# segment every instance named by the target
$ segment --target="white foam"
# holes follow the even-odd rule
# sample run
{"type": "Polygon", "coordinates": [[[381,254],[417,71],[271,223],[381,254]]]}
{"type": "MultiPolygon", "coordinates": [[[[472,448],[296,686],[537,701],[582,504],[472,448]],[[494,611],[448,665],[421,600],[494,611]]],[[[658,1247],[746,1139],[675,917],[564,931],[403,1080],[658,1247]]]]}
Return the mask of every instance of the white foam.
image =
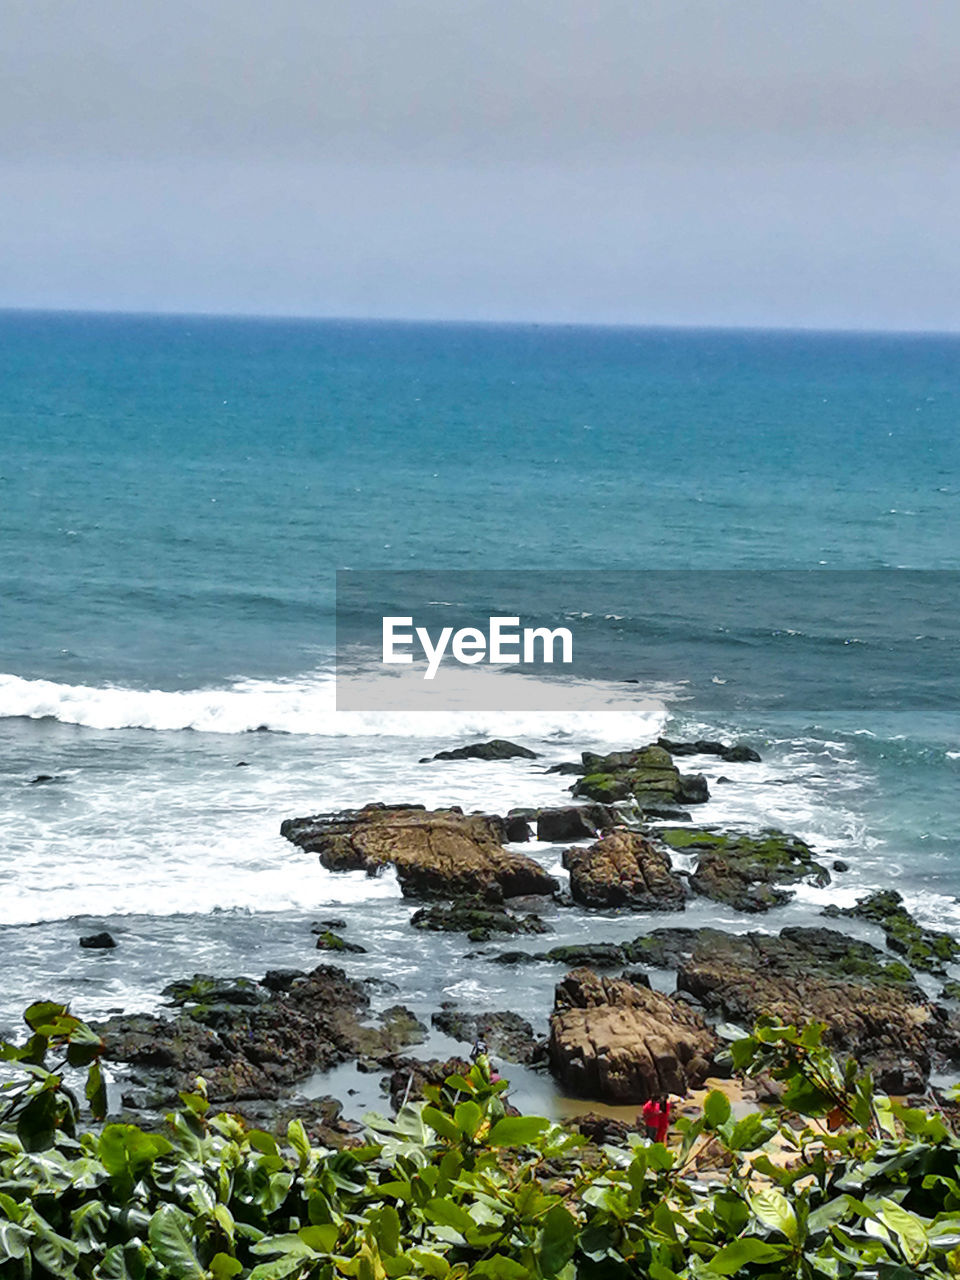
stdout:
{"type": "Polygon", "coordinates": [[[337,711],[334,673],[320,671],[289,680],[240,679],[224,687],[173,691],[115,686],[70,685],[0,673],[0,718],[50,719],[100,730],[143,729],[162,731],[190,730],[231,735],[259,730],[324,737],[383,736],[434,738],[462,735],[533,736],[540,739],[563,734],[579,734],[632,744],[658,735],[666,716],[663,698],[671,691],[661,685],[644,688],[594,681],[570,682],[566,705],[549,710],[501,709],[513,705],[504,693],[506,676],[485,672],[491,692],[488,711],[469,710],[401,711],[397,710],[337,711]]]}

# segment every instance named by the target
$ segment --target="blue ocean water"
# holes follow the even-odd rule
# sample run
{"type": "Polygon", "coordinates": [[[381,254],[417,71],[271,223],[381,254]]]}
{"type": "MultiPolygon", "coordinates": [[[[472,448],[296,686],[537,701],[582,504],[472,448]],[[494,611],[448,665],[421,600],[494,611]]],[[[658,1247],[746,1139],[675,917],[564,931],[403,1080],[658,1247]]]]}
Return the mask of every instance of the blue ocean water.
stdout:
{"type": "MultiPolygon", "coordinates": [[[[960,481],[960,341],[957,337],[244,320],[8,313],[0,316],[0,830],[1,1024],[34,995],[62,994],[86,1012],[152,1004],[165,980],[202,966],[230,973],[310,960],[300,925],[327,904],[379,938],[375,964],[406,971],[414,1003],[460,996],[496,1002],[498,977],[413,948],[395,883],[332,877],[278,838],[283,816],[383,798],[494,808],[563,801],[562,781],[524,763],[422,767],[417,758],[481,733],[521,738],[551,763],[590,747],[634,746],[659,732],[748,736],[765,758],[722,784],[716,767],[708,820],[788,826],[852,865],[823,900],[849,900],[875,884],[895,884],[925,920],[959,925],[960,734],[954,689],[960,481]],[[501,713],[422,718],[336,713],[332,693],[335,570],[366,569],[675,571],[689,587],[656,627],[621,608],[588,612],[609,681],[670,673],[657,710],[564,717],[501,713]],[[883,570],[874,639],[853,633],[842,603],[818,619],[818,634],[757,622],[759,570],[883,570]],[[710,593],[688,570],[741,570],[737,610],[720,623],[710,593]],[[110,956],[77,955],[76,936],[91,922],[114,929],[123,944],[110,956]],[[797,670],[816,677],[817,697],[782,697],[786,645],[797,670]],[[921,595],[907,570],[939,571],[921,595]]],[[[541,1018],[548,1004],[549,973],[523,1006],[541,1018]]],[[[815,915],[824,902],[804,890],[790,910],[815,915]]],[[[588,936],[623,927],[591,919],[588,936]]]]}

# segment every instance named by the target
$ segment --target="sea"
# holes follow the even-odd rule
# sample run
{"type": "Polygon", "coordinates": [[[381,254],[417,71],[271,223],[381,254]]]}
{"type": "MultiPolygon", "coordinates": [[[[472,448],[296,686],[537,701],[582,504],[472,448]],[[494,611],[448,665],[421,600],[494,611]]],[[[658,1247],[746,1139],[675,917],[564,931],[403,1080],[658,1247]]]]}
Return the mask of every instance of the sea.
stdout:
{"type": "MultiPolygon", "coordinates": [[[[822,909],[880,887],[895,887],[923,923],[960,931],[960,617],[960,338],[954,336],[136,316],[10,312],[0,314],[0,1033],[15,1034],[23,1007],[36,998],[62,999],[83,1017],[162,1007],[165,984],[192,972],[259,975],[272,966],[317,964],[311,925],[328,919],[367,951],[342,961],[383,1003],[406,1003],[426,1021],[441,1004],[518,1011],[545,1030],[557,966],[504,967],[462,937],[415,931],[394,875],[333,874],[279,836],[283,818],[383,801],[492,810],[567,803],[570,778],[545,769],[581,752],[638,746],[660,735],[746,741],[763,756],[759,765],[697,757],[712,793],[696,820],[738,827],[780,826],[809,840],[822,860],[847,863],[826,890],[802,886],[789,906],[751,918],[696,899],[682,916],[643,917],[554,909],[552,944],[622,939],[663,923],[716,924],[736,931],[820,923],[822,909]],[[504,696],[477,710],[337,709],[335,663],[337,570],[441,572],[464,605],[495,603],[489,580],[536,572],[560,582],[601,574],[588,605],[569,592],[563,608],[590,630],[590,699],[579,709],[519,710],[504,696]],[[535,750],[537,760],[419,762],[437,751],[496,736],[535,750]],[[118,941],[114,951],[81,950],[78,937],[106,928],[118,941]],[[604,579],[619,582],[605,608],[604,579]]],[[[522,845],[563,880],[560,846],[522,845]]]]}

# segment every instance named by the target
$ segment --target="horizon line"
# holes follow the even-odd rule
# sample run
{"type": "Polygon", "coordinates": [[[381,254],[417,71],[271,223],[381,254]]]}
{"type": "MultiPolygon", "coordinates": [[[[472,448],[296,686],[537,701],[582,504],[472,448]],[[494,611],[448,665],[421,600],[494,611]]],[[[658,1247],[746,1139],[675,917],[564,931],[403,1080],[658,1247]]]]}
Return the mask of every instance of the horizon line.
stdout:
{"type": "Polygon", "coordinates": [[[837,325],[823,327],[808,325],[690,322],[533,319],[496,319],[472,317],[330,314],[298,312],[263,312],[188,310],[152,310],[133,308],[67,307],[0,305],[0,316],[64,316],[143,319],[202,320],[249,322],[265,321],[311,323],[431,326],[449,325],[467,327],[585,329],[666,332],[709,332],[906,337],[959,337],[960,329],[910,328],[884,328],[837,325]]]}

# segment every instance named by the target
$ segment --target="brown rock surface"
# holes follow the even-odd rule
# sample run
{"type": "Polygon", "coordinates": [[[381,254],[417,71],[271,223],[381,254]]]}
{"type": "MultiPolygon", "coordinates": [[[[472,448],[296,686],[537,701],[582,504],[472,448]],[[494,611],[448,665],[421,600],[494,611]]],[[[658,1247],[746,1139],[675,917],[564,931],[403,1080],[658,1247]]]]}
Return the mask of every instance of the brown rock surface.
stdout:
{"type": "Polygon", "coordinates": [[[622,979],[604,978],[585,968],[569,973],[556,989],[554,1012],[551,1017],[549,1050],[551,1069],[559,1082],[573,1094],[608,1103],[640,1103],[661,1092],[684,1093],[705,1079],[718,1041],[695,1012],[667,996],[622,979]]]}
{"type": "Polygon", "coordinates": [[[881,1089],[898,1093],[924,1087],[933,1062],[954,1059],[960,1051],[960,1036],[942,1011],[933,1006],[901,963],[889,961],[879,949],[828,929],[786,928],[777,936],[760,934],[732,935],[704,929],[691,937],[689,954],[681,960],[677,986],[700,1000],[707,1009],[747,1028],[763,1013],[792,1024],[818,1020],[827,1025],[826,1042],[875,1070],[881,1089]]]}
{"type": "Polygon", "coordinates": [[[387,865],[395,865],[402,891],[407,896],[424,898],[483,897],[494,900],[528,894],[552,894],[558,885],[535,860],[502,847],[503,819],[485,814],[465,815],[458,809],[428,811],[421,808],[370,806],[360,810],[284,821],[280,833],[308,852],[317,852],[322,865],[333,871],[361,869],[372,875],[387,865]]]}
{"type": "Polygon", "coordinates": [[[564,852],[563,864],[570,874],[571,896],[581,905],[593,907],[627,907],[639,910],[682,910],[685,905],[685,889],[683,879],[672,872],[669,855],[639,832],[628,830],[614,830],[587,848],[572,847],[564,852]]]}

